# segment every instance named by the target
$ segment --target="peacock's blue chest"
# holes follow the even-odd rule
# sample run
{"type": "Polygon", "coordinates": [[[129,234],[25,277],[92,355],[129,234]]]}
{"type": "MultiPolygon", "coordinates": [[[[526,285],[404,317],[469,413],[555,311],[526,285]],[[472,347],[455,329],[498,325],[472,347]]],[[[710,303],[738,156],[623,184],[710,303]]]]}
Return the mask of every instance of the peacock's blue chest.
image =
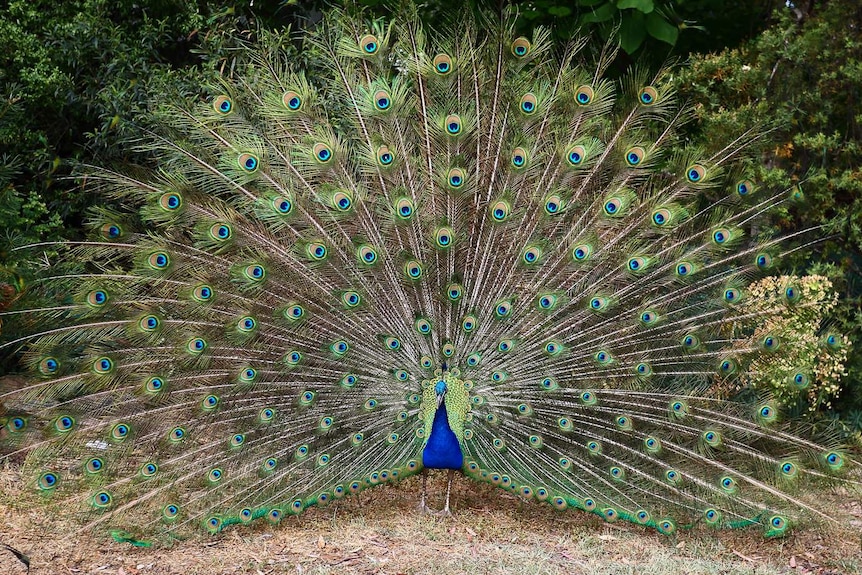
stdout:
{"type": "Polygon", "coordinates": [[[450,427],[448,420],[445,404],[441,404],[436,410],[431,432],[422,454],[422,460],[425,468],[440,469],[461,469],[463,465],[463,455],[457,437],[450,427]]]}

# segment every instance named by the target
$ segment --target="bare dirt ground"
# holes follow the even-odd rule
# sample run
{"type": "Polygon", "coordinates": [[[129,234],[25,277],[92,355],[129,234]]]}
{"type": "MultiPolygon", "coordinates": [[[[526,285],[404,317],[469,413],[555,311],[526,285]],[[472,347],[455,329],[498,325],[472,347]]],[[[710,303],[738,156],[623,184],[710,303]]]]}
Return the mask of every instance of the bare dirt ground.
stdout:
{"type": "MultiPolygon", "coordinates": [[[[596,517],[578,512],[557,512],[548,506],[522,501],[500,491],[459,477],[453,489],[454,514],[450,517],[421,515],[416,508],[420,481],[414,477],[398,485],[366,491],[357,497],[286,519],[276,528],[261,521],[249,528],[231,528],[213,538],[203,535],[165,547],[139,548],[116,542],[103,534],[80,534],[62,517],[47,518],[43,507],[24,505],[16,469],[0,469],[0,575],[27,574],[26,567],[6,545],[28,556],[31,574],[206,575],[241,573],[263,575],[287,573],[436,574],[546,573],[587,574],[765,574],[782,573],[828,575],[862,573],[862,505],[857,494],[842,492],[820,494],[819,503],[835,510],[836,524],[804,524],[782,539],[765,540],[757,529],[718,531],[699,528],[669,537],[624,522],[607,524],[596,517]]],[[[444,477],[440,473],[429,480],[429,493],[445,493],[444,477]]],[[[441,505],[440,497],[432,497],[431,505],[441,505]]]]}

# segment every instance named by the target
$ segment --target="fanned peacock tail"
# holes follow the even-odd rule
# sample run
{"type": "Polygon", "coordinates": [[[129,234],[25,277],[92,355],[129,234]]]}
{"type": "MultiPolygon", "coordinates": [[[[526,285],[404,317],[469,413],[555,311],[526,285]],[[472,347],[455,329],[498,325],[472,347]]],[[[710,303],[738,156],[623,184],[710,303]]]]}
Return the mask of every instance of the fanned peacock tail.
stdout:
{"type": "MultiPolygon", "coordinates": [[[[587,60],[577,42],[558,55],[543,28],[516,38],[512,22],[463,22],[448,35],[430,34],[409,13],[393,24],[359,21],[333,10],[306,43],[323,68],[308,76],[279,50],[249,53],[251,64],[237,77],[211,89],[214,97],[192,109],[170,108],[162,115],[163,129],[146,141],[157,162],[152,172],[97,170],[108,204],[92,213],[92,240],[66,244],[60,262],[78,267],[44,279],[46,307],[5,313],[33,322],[32,336],[4,344],[24,347],[35,375],[22,387],[0,393],[5,455],[24,453],[33,486],[92,526],[142,533],[181,532],[200,525],[213,532],[264,517],[270,521],[435,467],[458,467],[469,477],[539,501],[651,526],[665,533],[698,523],[723,527],[758,524],[771,536],[785,532],[795,511],[826,513],[801,499],[806,486],[841,475],[850,465],[837,443],[809,441],[788,432],[777,403],[730,401],[731,392],[751,381],[781,346],[783,334],[751,327],[812,304],[790,279],[770,305],[752,305],[745,286],[766,275],[789,246],[787,239],[751,237],[753,221],[788,198],[787,192],[759,189],[747,170],[746,148],[763,136],[756,129],[710,152],[682,145],[678,131],[690,114],[675,101],[668,74],[635,73],[618,82],[602,78],[613,51],[587,60]]],[[[811,377],[811,366],[800,365],[785,374],[802,390],[811,377]]],[[[843,336],[826,333],[824,349],[845,345],[843,336]]]]}

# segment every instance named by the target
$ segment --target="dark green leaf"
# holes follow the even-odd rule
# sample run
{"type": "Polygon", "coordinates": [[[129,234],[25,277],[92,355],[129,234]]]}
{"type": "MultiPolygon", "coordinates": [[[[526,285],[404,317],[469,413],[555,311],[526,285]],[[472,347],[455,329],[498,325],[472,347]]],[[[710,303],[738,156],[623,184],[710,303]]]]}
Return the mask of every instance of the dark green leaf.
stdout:
{"type": "Polygon", "coordinates": [[[679,29],[674,25],[669,22],[656,11],[646,16],[646,31],[653,37],[672,46],[676,44],[679,34],[679,29]]]}
{"type": "Polygon", "coordinates": [[[646,14],[653,12],[654,8],[654,4],[653,0],[620,0],[616,3],[619,10],[634,9],[646,14]]]}
{"type": "Polygon", "coordinates": [[[620,37],[620,46],[626,53],[631,54],[639,48],[646,36],[647,32],[645,24],[645,18],[643,14],[636,11],[624,13],[619,33],[620,37]]]}
{"type": "Polygon", "coordinates": [[[607,3],[589,12],[586,12],[581,18],[581,23],[595,23],[604,22],[612,19],[617,12],[616,7],[609,3],[607,3]]]}

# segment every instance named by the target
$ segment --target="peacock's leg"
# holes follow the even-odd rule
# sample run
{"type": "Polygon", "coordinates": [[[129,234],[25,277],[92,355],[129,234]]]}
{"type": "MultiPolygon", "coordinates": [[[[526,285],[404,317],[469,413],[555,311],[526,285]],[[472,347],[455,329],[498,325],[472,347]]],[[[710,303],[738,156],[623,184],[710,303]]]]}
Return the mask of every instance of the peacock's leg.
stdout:
{"type": "Polygon", "coordinates": [[[446,499],[444,508],[440,514],[447,515],[451,515],[450,508],[450,500],[451,488],[454,477],[455,470],[449,468],[447,476],[447,484],[446,499]]]}
{"type": "Polygon", "coordinates": [[[420,503],[419,508],[422,513],[426,513],[430,511],[426,504],[427,473],[427,469],[423,469],[421,473],[422,482],[420,503]]]}

